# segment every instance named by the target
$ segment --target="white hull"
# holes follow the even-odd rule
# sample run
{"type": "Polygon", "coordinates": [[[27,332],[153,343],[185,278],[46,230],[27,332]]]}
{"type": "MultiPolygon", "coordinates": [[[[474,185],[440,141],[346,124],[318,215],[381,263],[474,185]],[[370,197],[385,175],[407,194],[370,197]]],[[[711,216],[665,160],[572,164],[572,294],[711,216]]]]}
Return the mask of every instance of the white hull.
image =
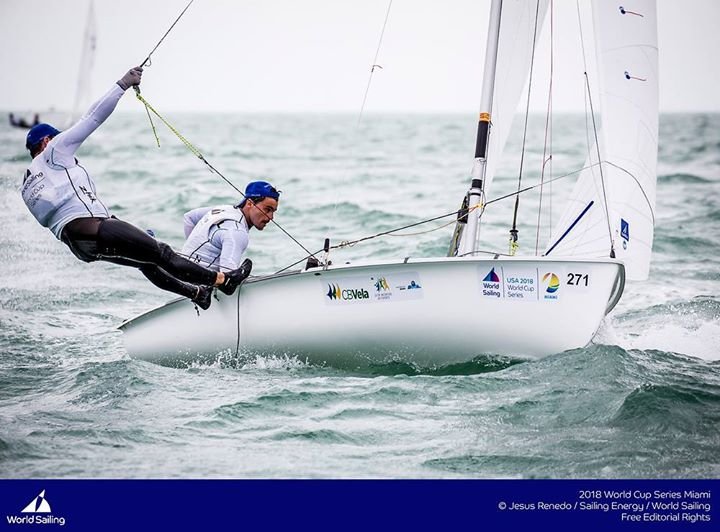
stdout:
{"type": "Polygon", "coordinates": [[[260,278],[250,278],[232,298],[220,294],[208,311],[197,313],[188,299],[177,299],[121,324],[128,353],[135,358],[170,364],[216,357],[220,352],[299,355],[302,359],[342,366],[394,359],[425,365],[441,365],[466,361],[485,353],[535,358],[584,346],[591,340],[606,313],[614,306],[624,289],[624,264],[615,260],[570,260],[533,257],[517,257],[497,259],[459,258],[418,259],[401,262],[334,266],[260,278]]]}

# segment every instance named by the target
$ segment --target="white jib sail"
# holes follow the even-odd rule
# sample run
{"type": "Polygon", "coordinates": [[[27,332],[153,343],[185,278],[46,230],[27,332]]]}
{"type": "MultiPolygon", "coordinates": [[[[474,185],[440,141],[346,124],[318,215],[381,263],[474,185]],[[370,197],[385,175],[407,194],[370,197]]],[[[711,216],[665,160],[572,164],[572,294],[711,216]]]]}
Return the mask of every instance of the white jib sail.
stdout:
{"type": "MultiPolygon", "coordinates": [[[[601,128],[599,134],[601,166],[594,166],[582,173],[566,209],[554,230],[546,254],[553,256],[608,257],[612,244],[617,258],[624,260],[628,279],[647,279],[653,238],[658,134],[658,61],[656,9],[654,0],[633,0],[621,6],[611,2],[597,1],[593,3],[594,34],[598,68],[596,79],[599,85],[600,99],[595,106],[596,115],[600,113],[601,128]]],[[[597,147],[591,146],[589,164],[597,163],[597,147]]],[[[589,73],[591,85],[594,77],[589,73]]]]}

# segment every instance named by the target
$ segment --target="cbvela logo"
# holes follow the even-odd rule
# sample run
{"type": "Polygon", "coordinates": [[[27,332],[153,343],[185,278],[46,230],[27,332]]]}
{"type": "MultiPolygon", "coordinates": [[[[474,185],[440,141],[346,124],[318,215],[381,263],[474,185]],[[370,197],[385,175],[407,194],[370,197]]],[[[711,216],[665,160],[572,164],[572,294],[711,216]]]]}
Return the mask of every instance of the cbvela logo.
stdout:
{"type": "Polygon", "coordinates": [[[362,288],[356,289],[342,289],[338,284],[328,284],[328,291],[326,295],[331,301],[336,300],[366,300],[370,298],[368,291],[362,288]]]}
{"type": "Polygon", "coordinates": [[[21,515],[6,515],[6,520],[9,525],[57,525],[64,526],[66,522],[64,517],[53,515],[50,504],[45,497],[45,490],[43,490],[20,511],[21,515]]]}

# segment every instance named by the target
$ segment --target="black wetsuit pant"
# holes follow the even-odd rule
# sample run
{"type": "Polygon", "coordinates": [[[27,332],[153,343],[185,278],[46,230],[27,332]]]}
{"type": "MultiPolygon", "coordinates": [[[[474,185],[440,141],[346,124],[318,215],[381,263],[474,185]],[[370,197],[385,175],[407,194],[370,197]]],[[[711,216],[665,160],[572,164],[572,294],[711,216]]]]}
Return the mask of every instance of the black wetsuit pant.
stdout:
{"type": "Polygon", "coordinates": [[[100,260],[137,268],[154,284],[163,290],[167,290],[188,298],[194,298],[198,291],[197,285],[214,286],[217,274],[179,255],[168,245],[155,239],[145,232],[130,224],[113,217],[111,218],[79,218],[68,223],[63,230],[61,238],[77,258],[86,262],[91,262],[100,260]]]}

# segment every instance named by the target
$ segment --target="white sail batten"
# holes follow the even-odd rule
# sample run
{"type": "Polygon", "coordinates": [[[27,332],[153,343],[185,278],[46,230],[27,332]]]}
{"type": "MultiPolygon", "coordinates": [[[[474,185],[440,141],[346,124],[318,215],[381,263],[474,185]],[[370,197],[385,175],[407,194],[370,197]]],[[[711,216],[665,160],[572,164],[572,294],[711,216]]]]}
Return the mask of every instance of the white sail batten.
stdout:
{"type": "Polygon", "coordinates": [[[594,144],[590,150],[589,169],[582,173],[565,210],[554,230],[546,253],[555,256],[608,257],[612,246],[617,258],[624,260],[628,279],[638,280],[647,279],[653,238],[658,135],[658,61],[656,9],[654,0],[635,0],[621,7],[609,2],[593,2],[595,45],[598,68],[596,79],[599,85],[600,101],[595,103],[595,111],[601,118],[599,137],[601,165],[597,164],[597,148],[594,144]]]}

